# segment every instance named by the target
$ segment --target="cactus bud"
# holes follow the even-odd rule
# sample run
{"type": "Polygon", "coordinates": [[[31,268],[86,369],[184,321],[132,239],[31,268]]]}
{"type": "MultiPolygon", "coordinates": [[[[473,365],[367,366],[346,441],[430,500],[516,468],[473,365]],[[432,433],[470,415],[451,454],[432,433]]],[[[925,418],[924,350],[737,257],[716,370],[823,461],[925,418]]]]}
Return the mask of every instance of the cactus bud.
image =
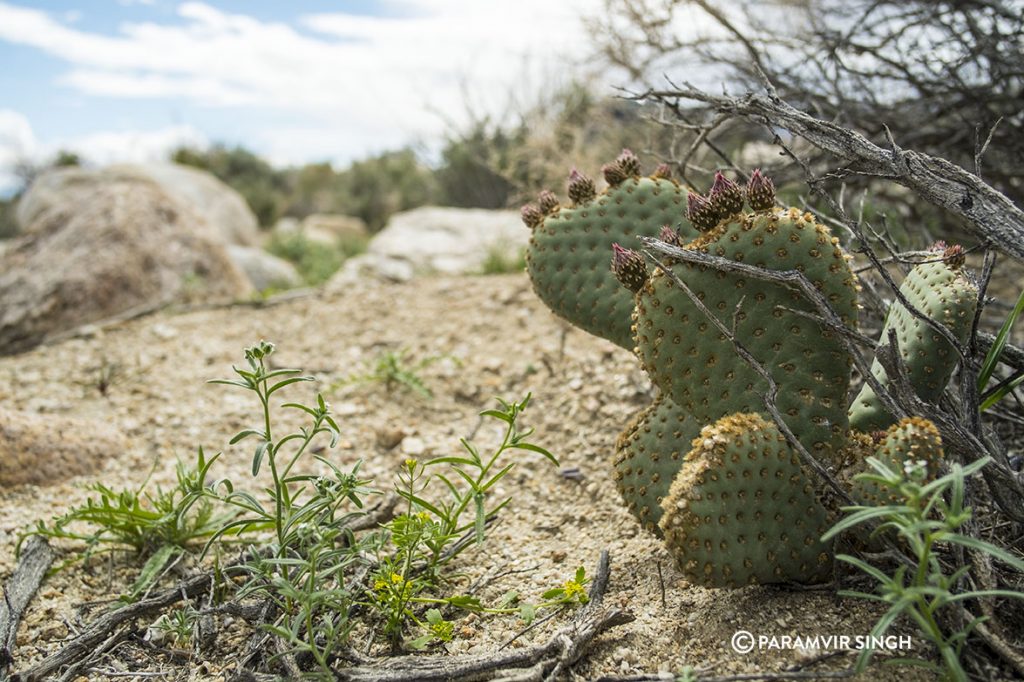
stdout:
{"type": "Polygon", "coordinates": [[[538,196],[538,203],[540,211],[545,215],[549,215],[550,214],[559,208],[559,203],[555,194],[548,190],[542,190],[538,196]]]}
{"type": "Polygon", "coordinates": [[[963,247],[960,245],[952,245],[947,247],[943,251],[943,258],[947,265],[953,270],[958,270],[965,264],[965,255],[963,247]]]}
{"type": "Polygon", "coordinates": [[[709,192],[708,199],[721,220],[740,212],[743,207],[743,195],[738,185],[724,176],[721,172],[716,172],[713,184],[709,192]]]}
{"type": "Polygon", "coordinates": [[[660,240],[668,244],[679,247],[682,243],[678,231],[667,225],[663,225],[659,235],[660,240]]]}
{"type": "Polygon", "coordinates": [[[671,180],[673,177],[671,166],[667,163],[660,163],[655,169],[651,177],[655,179],[662,179],[671,180]]]}
{"type": "Polygon", "coordinates": [[[568,196],[574,205],[584,204],[592,200],[596,197],[596,189],[592,180],[574,168],[570,173],[568,187],[568,196]]]}
{"type": "Polygon", "coordinates": [[[622,285],[636,293],[645,285],[647,278],[646,264],[641,254],[634,250],[622,248],[617,242],[612,244],[613,254],[611,266],[616,277],[622,285]]]}
{"type": "Polygon", "coordinates": [[[543,222],[544,216],[538,208],[532,204],[526,204],[521,209],[521,218],[525,225],[531,229],[535,228],[543,222]]]}
{"type": "Polygon", "coordinates": [[[746,190],[747,203],[753,211],[762,211],[769,210],[775,206],[775,189],[774,184],[771,179],[764,176],[759,169],[755,169],[752,173],[748,182],[746,190]]]}
{"type": "Polygon", "coordinates": [[[712,230],[719,223],[718,213],[711,204],[708,199],[696,192],[689,192],[687,199],[688,215],[689,220],[694,227],[703,233],[712,230]]]}
{"type": "Polygon", "coordinates": [[[626,176],[635,178],[641,176],[641,166],[638,158],[630,149],[623,149],[621,153],[615,162],[626,176]]]}
{"type": "Polygon", "coordinates": [[[603,165],[601,171],[607,184],[612,187],[616,187],[624,182],[628,177],[618,162],[603,165]]]}

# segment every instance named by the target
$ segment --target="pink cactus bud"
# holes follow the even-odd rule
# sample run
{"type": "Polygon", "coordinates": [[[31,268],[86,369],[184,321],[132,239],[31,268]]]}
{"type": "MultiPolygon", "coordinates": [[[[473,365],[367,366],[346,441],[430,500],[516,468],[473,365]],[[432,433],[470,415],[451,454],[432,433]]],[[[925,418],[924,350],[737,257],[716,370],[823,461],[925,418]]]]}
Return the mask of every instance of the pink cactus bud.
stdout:
{"type": "Polygon", "coordinates": [[[707,232],[714,228],[719,222],[719,217],[718,213],[707,198],[695,192],[690,191],[687,198],[688,218],[693,227],[702,232],[707,232]]]}
{"type": "Polygon", "coordinates": [[[618,162],[603,165],[601,171],[607,184],[612,187],[616,187],[623,183],[628,177],[618,162]]]}
{"type": "Polygon", "coordinates": [[[752,173],[747,185],[746,192],[747,202],[751,209],[755,211],[764,211],[772,209],[775,204],[775,189],[774,184],[771,179],[764,176],[759,169],[755,169],[752,173]]]}
{"type": "Polygon", "coordinates": [[[671,180],[673,177],[671,166],[667,163],[660,163],[655,169],[651,177],[657,179],[662,179],[671,180]]]}
{"type": "Polygon", "coordinates": [[[713,184],[708,196],[708,200],[717,213],[720,219],[724,219],[742,211],[743,205],[743,193],[736,183],[728,179],[720,172],[716,172],[713,184]]]}
{"type": "Polygon", "coordinates": [[[636,178],[641,175],[641,166],[638,158],[630,149],[623,149],[621,153],[615,162],[626,176],[636,178]]]}
{"type": "Polygon", "coordinates": [[[593,200],[596,196],[596,189],[593,181],[588,177],[579,172],[574,168],[569,175],[568,195],[574,206],[585,204],[593,200]]]}
{"type": "Polygon", "coordinates": [[[559,208],[559,202],[555,194],[548,190],[542,190],[538,196],[538,205],[540,210],[545,216],[549,215],[559,208]]]}
{"type": "Polygon", "coordinates": [[[636,293],[642,289],[647,280],[647,274],[646,265],[641,254],[633,250],[624,248],[616,243],[612,243],[613,254],[611,266],[616,277],[622,285],[636,293]]]}
{"type": "Polygon", "coordinates": [[[544,219],[544,215],[537,206],[530,204],[526,204],[521,209],[521,218],[525,225],[531,229],[535,228],[542,223],[544,219]]]}
{"type": "Polygon", "coordinates": [[[663,225],[659,235],[660,240],[668,244],[675,246],[681,246],[682,242],[678,231],[667,225],[663,225]]]}

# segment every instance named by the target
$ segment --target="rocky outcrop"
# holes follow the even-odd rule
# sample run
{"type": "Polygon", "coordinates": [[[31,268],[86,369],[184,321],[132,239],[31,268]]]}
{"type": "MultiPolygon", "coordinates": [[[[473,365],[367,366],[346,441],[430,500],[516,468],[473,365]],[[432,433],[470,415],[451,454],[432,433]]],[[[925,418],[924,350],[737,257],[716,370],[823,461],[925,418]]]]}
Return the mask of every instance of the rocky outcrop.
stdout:
{"type": "Polygon", "coordinates": [[[152,183],[173,200],[202,216],[209,237],[231,244],[253,246],[259,243],[258,223],[253,213],[240,195],[209,173],[195,168],[169,163],[151,163],[147,164],[116,165],[98,169],[68,167],[52,169],[39,176],[17,203],[16,219],[23,233],[30,233],[39,219],[50,211],[87,202],[93,193],[111,183],[128,181],[152,183]]]}
{"type": "Polygon", "coordinates": [[[128,448],[128,440],[120,431],[103,422],[68,418],[63,416],[37,414],[0,408],[0,489],[23,485],[54,485],[75,476],[91,474],[101,469],[106,461],[123,453],[128,448]]]}
{"type": "Polygon", "coordinates": [[[459,274],[478,273],[491,252],[500,252],[511,258],[527,245],[530,232],[523,227],[518,212],[440,207],[424,207],[394,215],[386,227],[371,240],[366,253],[346,261],[342,269],[331,281],[329,288],[339,288],[356,278],[371,276],[402,281],[424,273],[459,274]]]}
{"type": "Polygon", "coordinates": [[[75,205],[56,205],[38,215],[27,234],[14,241],[0,258],[0,353],[7,354],[25,350],[61,332],[132,311],[181,300],[217,300],[237,298],[251,294],[251,285],[243,273],[234,265],[221,242],[210,237],[205,220],[161,191],[154,183],[137,180],[115,180],[94,188],[75,205]]]}

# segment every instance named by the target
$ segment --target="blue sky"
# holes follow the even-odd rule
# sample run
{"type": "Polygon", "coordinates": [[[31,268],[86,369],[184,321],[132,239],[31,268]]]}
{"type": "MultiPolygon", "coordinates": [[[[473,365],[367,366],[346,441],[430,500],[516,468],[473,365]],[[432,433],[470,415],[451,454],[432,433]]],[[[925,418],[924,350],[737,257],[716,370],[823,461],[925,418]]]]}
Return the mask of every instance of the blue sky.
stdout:
{"type": "Polygon", "coordinates": [[[42,161],[60,149],[72,149],[93,163],[158,158],[179,144],[241,143],[282,164],[327,160],[338,164],[402,144],[436,142],[448,121],[465,122],[469,112],[507,112],[510,99],[521,102],[553,80],[567,80],[591,54],[580,16],[601,6],[600,0],[304,0],[298,2],[226,0],[51,0],[43,2],[0,1],[0,193],[15,186],[10,167],[19,160],[42,161]]]}

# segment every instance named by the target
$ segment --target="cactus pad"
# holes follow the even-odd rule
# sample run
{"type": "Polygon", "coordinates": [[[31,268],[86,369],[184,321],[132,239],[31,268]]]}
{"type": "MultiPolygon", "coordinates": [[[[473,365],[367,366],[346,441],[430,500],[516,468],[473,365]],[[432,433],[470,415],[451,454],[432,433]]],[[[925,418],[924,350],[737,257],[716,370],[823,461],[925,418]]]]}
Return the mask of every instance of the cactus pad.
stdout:
{"type": "MultiPolygon", "coordinates": [[[[969,281],[960,268],[963,256],[944,262],[931,262],[918,265],[907,276],[899,289],[911,304],[925,315],[947,327],[962,345],[966,341],[972,326],[977,304],[978,288],[969,281]]],[[[934,329],[912,314],[898,301],[889,309],[880,341],[887,344],[889,329],[895,329],[901,356],[906,364],[910,381],[919,397],[930,402],[936,401],[942,393],[959,360],[956,350],[934,329]]],[[[851,405],[849,412],[851,426],[864,432],[885,429],[896,420],[885,411],[873,389],[866,383],[851,405]]],[[[887,381],[886,373],[877,359],[872,365],[872,373],[884,386],[887,381]]]]}
{"type": "MultiPolygon", "coordinates": [[[[841,446],[847,430],[847,398],[851,361],[838,335],[808,318],[782,308],[814,312],[813,306],[794,288],[719,271],[709,267],[683,262],[670,268],[773,376],[780,389],[776,403],[788,426],[814,455],[827,458],[841,446]]],[[[638,356],[654,382],[680,406],[703,424],[710,424],[728,414],[764,411],[761,395],[768,389],[764,380],[738,355],[733,344],[664,272],[657,270],[638,294],[634,320],[638,356]]],[[[736,221],[725,221],[684,247],[764,268],[801,271],[826,298],[847,325],[854,326],[857,315],[857,286],[844,254],[831,234],[808,214],[794,210],[769,210],[740,216],[736,221]]]]}
{"type": "MultiPolygon", "coordinates": [[[[633,293],[621,287],[609,267],[612,243],[617,243],[628,248],[639,248],[638,235],[657,237],[663,225],[678,225],[685,211],[685,190],[671,179],[628,177],[616,186],[610,187],[590,200],[569,208],[562,207],[544,216],[543,221],[534,227],[527,253],[527,268],[536,293],[553,312],[586,331],[602,337],[628,349],[633,349],[629,318],[634,305],[633,293]]],[[[684,225],[687,240],[696,234],[684,225]]]]}
{"type": "Polygon", "coordinates": [[[662,393],[653,404],[640,412],[618,438],[614,461],[616,485],[628,508],[638,519],[644,528],[658,535],[662,534],[657,525],[662,513],[661,502],[668,493],[672,481],[682,465],[684,457],[692,446],[692,441],[700,429],[700,425],[662,393]]]}
{"type": "Polygon", "coordinates": [[[792,582],[814,583],[828,578],[832,555],[819,539],[829,526],[829,516],[815,494],[813,484],[775,426],[756,414],[729,415],[702,429],[663,503],[664,512],[660,522],[669,548],[688,581],[710,587],[735,587],[759,583],[792,582]]]}
{"type": "MultiPolygon", "coordinates": [[[[923,462],[927,473],[925,481],[934,480],[940,471],[944,456],[941,439],[938,430],[931,421],[917,417],[911,417],[902,420],[888,429],[882,437],[874,452],[875,458],[892,470],[901,471],[907,463],[923,462]]],[[[868,506],[878,506],[900,502],[893,492],[872,481],[855,480],[852,486],[851,495],[858,503],[868,506]]]]}

